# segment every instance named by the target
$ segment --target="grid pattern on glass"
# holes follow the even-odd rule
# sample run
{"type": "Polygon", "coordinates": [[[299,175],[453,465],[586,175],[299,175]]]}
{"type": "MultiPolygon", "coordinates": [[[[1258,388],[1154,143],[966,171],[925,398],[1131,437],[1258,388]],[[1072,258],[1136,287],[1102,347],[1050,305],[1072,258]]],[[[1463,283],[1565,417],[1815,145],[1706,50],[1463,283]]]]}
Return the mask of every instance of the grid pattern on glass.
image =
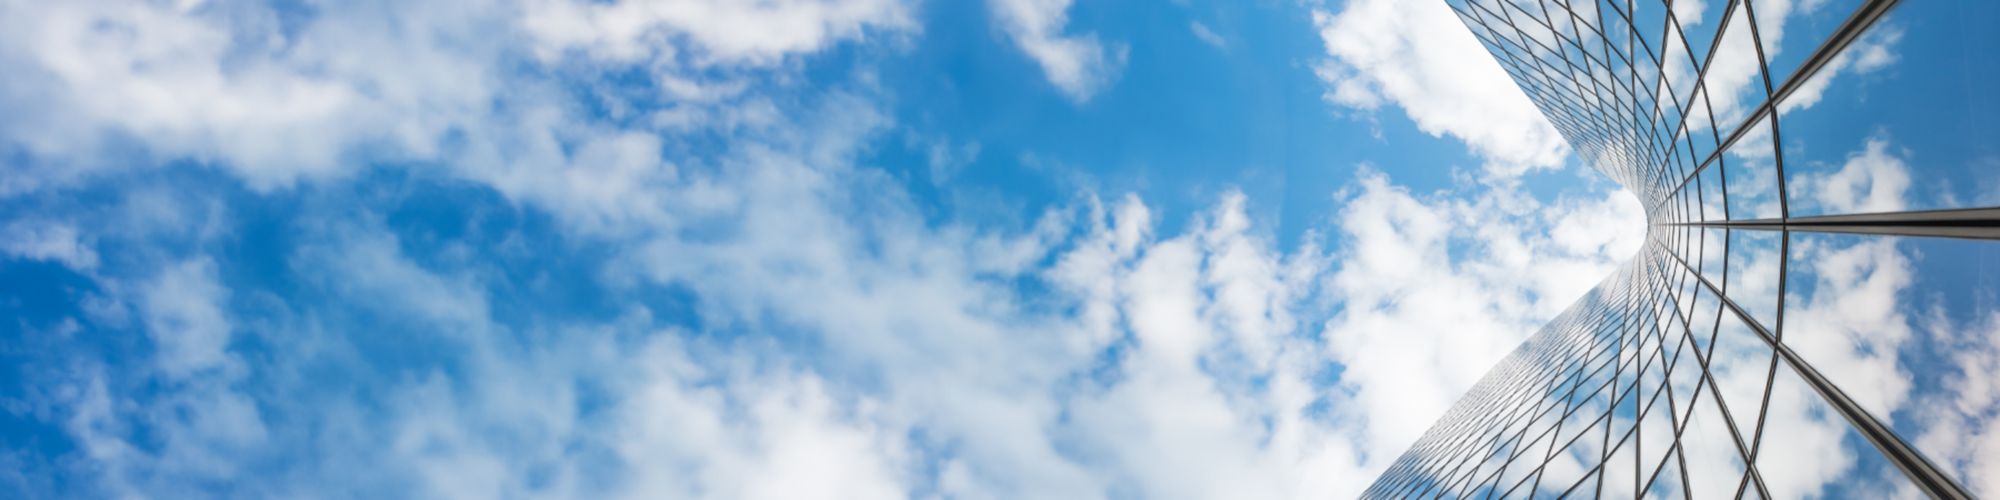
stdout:
{"type": "MultiPolygon", "coordinates": [[[[1802,187],[1825,189],[1786,173],[1784,123],[1818,97],[1833,76],[1869,54],[1868,38],[1901,36],[1884,25],[1907,9],[1894,0],[1812,2],[1830,22],[1789,28],[1813,39],[1778,42],[1795,2],[1762,0],[1662,0],[1445,0],[1584,160],[1640,198],[1650,221],[1647,242],[1637,256],[1497,365],[1386,471],[1363,496],[1374,498],[1543,496],[1797,498],[1835,493],[1968,499],[1968,473],[1911,444],[1910,411],[1889,409],[1865,393],[1858,399],[1819,367],[1843,361],[1814,343],[1786,342],[1787,277],[1799,236],[1820,233],[1867,235],[1893,247],[1899,237],[1944,237],[2000,247],[2000,206],[1908,211],[1866,203],[1815,205],[1807,217],[1793,214],[1802,187]],[[1801,481],[1799,450],[1828,450],[1849,455],[1838,478],[1801,481]],[[1801,433],[1802,421],[1825,432],[1801,433]]],[[[1969,377],[2000,377],[2000,373],[1969,373],[1969,377]]]]}

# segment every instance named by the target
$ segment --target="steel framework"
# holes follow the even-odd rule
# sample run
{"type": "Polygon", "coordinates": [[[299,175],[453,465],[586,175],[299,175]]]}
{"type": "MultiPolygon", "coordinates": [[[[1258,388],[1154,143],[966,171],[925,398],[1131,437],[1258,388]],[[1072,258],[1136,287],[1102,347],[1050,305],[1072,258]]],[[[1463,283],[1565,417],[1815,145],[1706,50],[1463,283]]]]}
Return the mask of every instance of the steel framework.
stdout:
{"type": "Polygon", "coordinates": [[[1793,491],[1766,476],[1785,465],[1768,457],[1776,439],[1767,417],[1776,395],[1834,417],[1874,460],[1893,466],[1890,491],[1944,498],[1970,498],[1962,474],[1938,465],[1844,388],[1786,339],[1787,268],[1793,266],[1795,238],[1815,233],[1987,241],[2000,239],[2000,208],[1956,207],[1939,210],[1796,214],[1799,187],[1786,172],[1788,112],[1846,63],[1847,51],[1900,13],[1896,0],[1857,0],[1825,8],[1847,9],[1816,36],[1809,55],[1774,66],[1765,37],[1777,20],[1758,21],[1759,9],[1782,9],[1767,0],[1708,0],[1705,20],[1668,0],[1446,0],[1583,159],[1639,197],[1650,221],[1646,244],[1637,256],[1491,370],[1364,493],[1367,498],[1572,496],[1785,498],[1830,493],[1793,491]],[[1756,243],[1775,247],[1775,275],[1754,273],[1745,251],[1756,243]],[[1710,82],[1724,74],[1746,68],[1756,73],[1735,89],[1710,82]]]}

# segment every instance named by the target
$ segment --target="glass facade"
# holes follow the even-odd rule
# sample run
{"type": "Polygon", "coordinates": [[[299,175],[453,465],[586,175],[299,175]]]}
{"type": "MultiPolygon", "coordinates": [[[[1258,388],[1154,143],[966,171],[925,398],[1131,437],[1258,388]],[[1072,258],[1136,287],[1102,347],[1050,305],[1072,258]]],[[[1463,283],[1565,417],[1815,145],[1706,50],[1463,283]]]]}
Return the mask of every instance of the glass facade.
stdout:
{"type": "Polygon", "coordinates": [[[2000,3],[1947,0],[1446,0],[1583,159],[1634,193],[1648,210],[1648,241],[1637,256],[1497,365],[1379,478],[1365,496],[1380,498],[1437,497],[1960,498],[2000,495],[2000,253],[2000,67],[2000,3]]]}

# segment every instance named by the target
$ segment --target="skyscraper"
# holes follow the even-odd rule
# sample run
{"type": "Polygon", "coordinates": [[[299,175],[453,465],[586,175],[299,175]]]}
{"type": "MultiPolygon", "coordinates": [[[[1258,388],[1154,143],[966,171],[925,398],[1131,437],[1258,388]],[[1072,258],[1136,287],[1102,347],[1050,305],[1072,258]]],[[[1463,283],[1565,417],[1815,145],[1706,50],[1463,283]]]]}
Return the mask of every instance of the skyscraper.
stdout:
{"type": "Polygon", "coordinates": [[[1994,92],[1997,12],[1990,2],[1834,0],[1446,0],[1582,159],[1636,195],[1647,210],[1648,242],[1632,260],[1499,363],[1379,478],[1365,496],[1383,498],[1576,496],[1733,498],[2000,496],[2000,389],[2000,308],[1995,307],[2000,248],[2000,92],[1994,92]]]}

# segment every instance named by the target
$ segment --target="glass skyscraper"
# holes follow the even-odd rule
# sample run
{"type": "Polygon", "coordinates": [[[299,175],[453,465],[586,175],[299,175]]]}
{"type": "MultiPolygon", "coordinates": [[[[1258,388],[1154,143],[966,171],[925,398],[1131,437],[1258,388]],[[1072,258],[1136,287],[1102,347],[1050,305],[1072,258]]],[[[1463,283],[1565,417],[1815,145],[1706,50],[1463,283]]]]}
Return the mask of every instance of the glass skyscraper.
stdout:
{"type": "Polygon", "coordinates": [[[1581,159],[1633,192],[1647,210],[1648,240],[1638,255],[1497,365],[1379,477],[1367,497],[1533,497],[1860,498],[2000,496],[2000,227],[2000,38],[1997,2],[1958,0],[1447,0],[1465,24],[1567,139],[1581,159]]]}

